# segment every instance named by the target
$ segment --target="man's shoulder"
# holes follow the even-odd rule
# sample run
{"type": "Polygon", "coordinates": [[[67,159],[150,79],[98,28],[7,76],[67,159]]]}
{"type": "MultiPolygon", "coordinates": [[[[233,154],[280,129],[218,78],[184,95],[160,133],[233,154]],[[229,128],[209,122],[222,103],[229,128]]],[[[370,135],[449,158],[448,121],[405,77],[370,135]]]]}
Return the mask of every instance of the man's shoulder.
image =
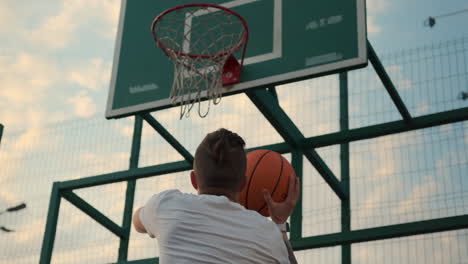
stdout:
{"type": "Polygon", "coordinates": [[[232,202],[226,196],[204,195],[200,195],[189,193],[184,193],[177,189],[171,189],[158,193],[153,196],[158,200],[158,204],[164,208],[172,208],[172,209],[184,207],[190,207],[193,209],[197,208],[202,209],[207,209],[206,214],[216,214],[233,217],[243,221],[247,221],[254,226],[259,227],[263,227],[267,232],[277,228],[275,224],[267,218],[263,216],[256,211],[247,209],[243,206],[237,203],[232,202]]]}
{"type": "Polygon", "coordinates": [[[169,198],[177,196],[183,194],[177,189],[168,189],[170,190],[166,190],[159,193],[154,194],[150,199],[151,200],[160,200],[169,198]]]}

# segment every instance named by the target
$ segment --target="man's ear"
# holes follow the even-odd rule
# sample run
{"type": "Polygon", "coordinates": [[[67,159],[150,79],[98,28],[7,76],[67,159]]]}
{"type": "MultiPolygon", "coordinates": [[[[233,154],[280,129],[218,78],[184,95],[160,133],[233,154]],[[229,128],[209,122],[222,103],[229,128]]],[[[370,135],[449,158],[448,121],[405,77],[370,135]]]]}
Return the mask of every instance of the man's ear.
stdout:
{"type": "Polygon", "coordinates": [[[194,171],[191,171],[190,175],[191,179],[192,186],[193,186],[195,190],[198,190],[198,186],[195,173],[194,171]]]}

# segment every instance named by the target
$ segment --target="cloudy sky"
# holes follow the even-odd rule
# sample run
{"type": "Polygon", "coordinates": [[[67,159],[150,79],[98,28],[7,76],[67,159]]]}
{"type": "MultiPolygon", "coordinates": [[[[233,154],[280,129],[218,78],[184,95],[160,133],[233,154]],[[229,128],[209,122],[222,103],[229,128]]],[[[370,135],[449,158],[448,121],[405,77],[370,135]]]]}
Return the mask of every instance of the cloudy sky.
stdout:
{"type": "MultiPolygon", "coordinates": [[[[72,179],[127,169],[133,119],[105,120],[104,116],[121,1],[113,0],[0,0],[0,122],[6,127],[0,148],[0,209],[25,201],[29,208],[15,214],[0,215],[0,226],[6,226],[17,231],[9,234],[0,233],[0,263],[37,263],[42,238],[52,182],[72,179]]],[[[353,228],[361,228],[468,213],[468,182],[465,176],[468,169],[468,126],[466,122],[351,144],[352,154],[353,228]]],[[[468,8],[465,0],[438,1],[434,0],[367,0],[368,37],[382,58],[412,114],[416,116],[468,106],[466,102],[457,99],[457,94],[468,88],[468,28],[468,13],[440,19],[433,29],[423,27],[423,21],[428,17],[468,8]]],[[[225,99],[207,119],[194,118],[177,121],[178,109],[169,110],[155,115],[192,153],[201,139],[207,132],[222,126],[238,131],[245,137],[249,147],[280,142],[282,138],[276,134],[244,95],[225,99]]],[[[279,87],[278,91],[282,105],[306,136],[338,131],[338,93],[336,75],[279,87]]],[[[116,260],[118,240],[64,200],[61,208],[53,263],[106,263],[116,260]]],[[[394,252],[403,259],[399,263],[419,263],[410,256],[426,254],[431,247],[433,258],[423,263],[435,263],[449,256],[456,263],[468,258],[460,249],[468,245],[468,235],[466,230],[390,241],[386,243],[366,243],[353,246],[353,260],[357,263],[382,263],[386,252],[394,252]],[[408,252],[401,249],[414,246],[414,251],[408,252]]],[[[400,117],[370,67],[350,76],[351,128],[396,120],[400,117]]],[[[306,164],[304,184],[304,235],[308,236],[339,231],[339,201],[310,166],[306,164]]],[[[114,184],[76,192],[120,225],[125,184],[114,184]]],[[[179,160],[178,155],[145,125],[140,167],[179,160]]],[[[191,191],[185,173],[138,181],[135,206],[140,206],[153,193],[169,188],[191,191]]],[[[130,259],[136,259],[156,256],[155,242],[142,235],[132,233],[130,259]]],[[[338,247],[301,253],[300,257],[304,264],[316,259],[328,263],[339,262],[338,247]]],[[[339,176],[339,147],[333,146],[318,150],[334,172],[339,176]]]]}

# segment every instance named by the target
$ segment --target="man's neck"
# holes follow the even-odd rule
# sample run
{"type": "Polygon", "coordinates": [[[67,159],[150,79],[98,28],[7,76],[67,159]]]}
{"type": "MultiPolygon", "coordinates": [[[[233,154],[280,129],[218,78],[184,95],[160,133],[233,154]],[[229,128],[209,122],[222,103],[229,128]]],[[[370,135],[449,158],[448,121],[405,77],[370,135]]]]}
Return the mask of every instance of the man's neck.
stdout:
{"type": "Polygon", "coordinates": [[[240,203],[240,193],[235,193],[227,192],[224,190],[213,188],[209,188],[211,189],[203,190],[198,189],[198,194],[214,195],[219,196],[223,196],[227,197],[230,201],[237,203],[240,203]]]}

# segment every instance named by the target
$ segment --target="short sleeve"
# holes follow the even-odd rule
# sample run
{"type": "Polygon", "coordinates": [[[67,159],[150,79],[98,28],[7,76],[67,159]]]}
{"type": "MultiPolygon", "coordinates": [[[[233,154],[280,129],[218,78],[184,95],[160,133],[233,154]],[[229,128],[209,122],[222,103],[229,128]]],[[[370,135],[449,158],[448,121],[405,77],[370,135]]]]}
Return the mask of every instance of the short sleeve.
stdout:
{"type": "Polygon", "coordinates": [[[139,213],[140,220],[145,229],[150,237],[154,238],[158,236],[158,223],[157,219],[158,213],[158,209],[161,202],[167,195],[171,193],[178,192],[178,190],[168,190],[152,196],[147,202],[141,209],[139,213]]]}

